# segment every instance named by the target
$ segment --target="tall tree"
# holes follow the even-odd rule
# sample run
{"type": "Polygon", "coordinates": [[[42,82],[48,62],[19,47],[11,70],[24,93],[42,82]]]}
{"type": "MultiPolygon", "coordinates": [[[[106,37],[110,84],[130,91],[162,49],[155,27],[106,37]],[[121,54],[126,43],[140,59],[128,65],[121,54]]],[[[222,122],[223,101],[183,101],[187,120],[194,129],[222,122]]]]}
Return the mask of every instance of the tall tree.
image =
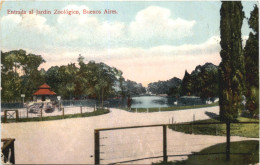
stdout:
{"type": "Polygon", "coordinates": [[[253,31],[254,32],[250,32],[248,40],[247,39],[246,45],[244,49],[245,60],[246,80],[246,106],[252,115],[252,116],[256,116],[259,112],[259,67],[258,69],[259,63],[259,14],[259,10],[257,6],[255,5],[254,9],[251,13],[250,19],[248,21],[250,29],[251,27],[253,31]]]}
{"type": "Polygon", "coordinates": [[[25,60],[23,69],[24,73],[21,77],[22,79],[22,93],[24,93],[26,97],[26,101],[27,100],[31,99],[32,94],[37,90],[39,86],[43,84],[45,81],[45,74],[42,72],[38,70],[39,66],[46,61],[40,56],[42,55],[29,54],[27,55],[26,55],[24,60],[24,62],[25,60]]]}
{"type": "Polygon", "coordinates": [[[185,70],[185,74],[181,85],[181,95],[186,95],[190,96],[192,92],[192,79],[190,74],[186,71],[185,70]]]}
{"type": "Polygon", "coordinates": [[[39,55],[30,54],[26,55],[26,52],[23,50],[15,50],[3,53],[2,51],[1,56],[1,69],[2,91],[2,100],[10,102],[11,101],[20,101],[21,99],[21,93],[26,95],[25,101],[30,99],[32,94],[37,88],[40,84],[44,82],[44,74],[43,70],[39,72],[38,67],[44,62],[45,62],[41,56],[39,55]]]}
{"type": "Polygon", "coordinates": [[[244,76],[245,72],[244,65],[244,59],[242,47],[241,31],[244,15],[242,4],[240,1],[223,1],[220,12],[221,17],[220,24],[220,31],[221,39],[220,43],[221,47],[221,51],[220,53],[222,60],[219,67],[219,85],[220,109],[220,117],[222,121],[234,121],[239,115],[242,109],[242,97],[244,86],[245,77],[244,76]]]}

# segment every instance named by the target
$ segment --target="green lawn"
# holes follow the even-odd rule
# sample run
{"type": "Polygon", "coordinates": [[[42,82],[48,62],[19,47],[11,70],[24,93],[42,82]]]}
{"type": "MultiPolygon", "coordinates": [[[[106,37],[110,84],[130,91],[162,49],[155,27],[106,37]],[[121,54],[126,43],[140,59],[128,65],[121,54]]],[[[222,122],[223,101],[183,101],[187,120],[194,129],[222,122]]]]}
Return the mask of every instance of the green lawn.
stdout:
{"type": "Polygon", "coordinates": [[[187,160],[180,161],[168,162],[152,163],[158,165],[162,164],[169,165],[246,165],[259,163],[259,141],[255,141],[251,140],[252,141],[247,141],[231,142],[230,155],[230,162],[226,162],[226,158],[225,151],[226,143],[223,143],[219,144],[206,148],[199,152],[191,155],[189,155],[187,160]]]}
{"type": "MultiPolygon", "coordinates": [[[[159,108],[161,109],[157,108],[148,108],[148,112],[153,112],[166,111],[170,111],[181,110],[192,109],[203,108],[217,106],[220,104],[217,102],[212,104],[195,105],[181,106],[165,107],[163,107],[159,108]]],[[[129,112],[136,112],[137,109],[137,112],[147,112],[147,108],[131,108],[131,111],[129,112]]],[[[124,110],[128,110],[127,108],[123,108],[124,110]]]]}
{"type": "MultiPolygon", "coordinates": [[[[193,133],[194,134],[213,135],[221,136],[225,136],[226,134],[226,125],[224,124],[210,124],[206,125],[192,125],[194,126],[188,125],[183,125],[169,126],[171,129],[179,132],[183,132],[189,134],[193,133]]],[[[259,120],[257,119],[248,118],[244,117],[239,117],[238,120],[240,122],[258,122],[258,124],[231,124],[230,126],[230,130],[231,136],[240,136],[247,137],[258,138],[259,136],[259,120]]],[[[204,123],[215,122],[219,122],[219,120],[217,119],[209,119],[207,120],[202,120],[193,122],[196,123],[204,123]]]]}
{"type": "MultiPolygon", "coordinates": [[[[41,118],[39,117],[30,118],[26,119],[28,118],[23,118],[19,119],[18,123],[19,122],[23,122],[38,121],[45,121],[54,120],[65,119],[70,118],[87,117],[96,116],[109,113],[110,111],[106,109],[97,109],[97,110],[93,112],[89,112],[80,114],[70,114],[64,115],[64,117],[63,119],[63,116],[53,116],[43,117],[41,118]]],[[[3,123],[3,118],[1,119],[2,121],[3,123]]],[[[13,122],[15,122],[14,120],[13,122]]]]}

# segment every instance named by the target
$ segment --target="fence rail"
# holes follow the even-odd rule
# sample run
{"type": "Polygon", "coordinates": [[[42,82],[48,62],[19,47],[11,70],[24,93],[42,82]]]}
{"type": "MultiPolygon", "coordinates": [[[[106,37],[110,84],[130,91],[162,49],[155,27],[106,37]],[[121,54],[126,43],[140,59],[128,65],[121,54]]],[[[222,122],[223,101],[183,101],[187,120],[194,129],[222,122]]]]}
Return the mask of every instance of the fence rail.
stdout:
{"type": "MultiPolygon", "coordinates": [[[[167,162],[169,157],[189,155],[191,154],[182,154],[183,151],[178,151],[174,150],[176,154],[171,154],[172,152],[167,147],[173,148],[171,147],[175,147],[171,145],[171,140],[167,138],[167,127],[172,126],[191,126],[193,129],[193,126],[198,125],[207,125],[214,124],[216,125],[221,124],[225,124],[226,126],[226,148],[225,152],[219,153],[214,153],[217,154],[226,154],[226,161],[230,161],[230,124],[260,124],[257,122],[228,122],[230,123],[222,122],[211,122],[207,123],[199,122],[194,123],[193,122],[189,123],[183,123],[161,124],[150,125],[136,126],[118,127],[110,128],[103,128],[95,129],[94,132],[94,160],[95,164],[100,164],[100,161],[107,160],[118,160],[117,162],[109,163],[104,163],[106,164],[127,163],[141,160],[159,158],[163,158],[163,161],[167,162]],[[160,150],[157,155],[144,157],[141,158],[136,156],[135,159],[127,160],[121,160],[124,158],[134,158],[134,156],[138,155],[139,154],[134,155],[118,157],[119,158],[111,158],[105,159],[100,157],[105,155],[105,151],[101,151],[101,147],[103,150],[105,146],[106,148],[106,144],[103,144],[99,141],[103,141],[109,138],[100,134],[102,132],[106,133],[105,132],[121,130],[128,130],[142,128],[144,128],[149,129],[153,127],[162,127],[162,131],[161,132],[162,136],[158,136],[162,138],[160,139],[151,139],[150,142],[154,140],[154,143],[160,143],[161,147],[157,146],[153,148],[158,149],[160,150]],[[169,144],[166,143],[169,142],[169,144]]],[[[120,142],[116,141],[114,145],[114,143],[109,143],[109,144],[114,146],[112,147],[107,145],[107,149],[112,148],[112,151],[108,151],[109,154],[116,153],[116,155],[120,153],[122,154],[126,153],[132,149],[128,149],[122,150],[121,146],[126,145],[133,145],[133,143],[120,142]],[[120,148],[119,151],[114,151],[114,147],[115,145],[120,148]]],[[[141,136],[140,134],[131,134],[134,135],[132,138],[137,138],[141,136]]],[[[199,145],[203,146],[206,144],[200,144],[199,145]]],[[[126,135],[122,135],[120,136],[126,137],[126,135]]],[[[145,134],[149,137],[148,133],[145,134]]],[[[152,147],[149,147],[149,149],[152,149],[152,147]]],[[[113,133],[113,135],[115,134],[117,133],[113,133]]],[[[184,147],[183,145],[182,148],[184,147]]],[[[137,152],[136,150],[135,153],[137,152]]]]}

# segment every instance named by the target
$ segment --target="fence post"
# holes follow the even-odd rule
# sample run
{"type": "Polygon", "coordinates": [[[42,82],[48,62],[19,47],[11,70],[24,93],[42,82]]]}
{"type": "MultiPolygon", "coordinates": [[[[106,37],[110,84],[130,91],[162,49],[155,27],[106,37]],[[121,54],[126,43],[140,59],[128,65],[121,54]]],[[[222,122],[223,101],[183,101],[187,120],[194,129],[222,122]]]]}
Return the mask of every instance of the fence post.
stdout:
{"type": "Polygon", "coordinates": [[[64,108],[62,108],[62,113],[64,119],[64,108]]]}
{"type": "Polygon", "coordinates": [[[82,106],[80,106],[80,112],[82,116],[82,106]]]}
{"type": "Polygon", "coordinates": [[[217,134],[217,124],[215,124],[216,130],[216,136],[217,134]]]}
{"type": "Polygon", "coordinates": [[[19,114],[18,110],[15,110],[16,116],[16,122],[18,122],[19,118],[19,114]]]}
{"type": "Polygon", "coordinates": [[[28,111],[29,111],[27,106],[27,121],[28,119],[28,111]]]}
{"type": "Polygon", "coordinates": [[[191,134],[193,134],[193,123],[195,120],[195,114],[193,114],[193,116],[192,127],[191,134]]]}
{"type": "Polygon", "coordinates": [[[100,143],[99,139],[100,141],[99,132],[98,130],[94,130],[94,143],[95,147],[94,145],[95,160],[95,164],[100,164],[100,143]]]}
{"type": "Polygon", "coordinates": [[[41,121],[42,119],[42,107],[41,109],[41,121]]]}
{"type": "Polygon", "coordinates": [[[4,123],[8,122],[7,121],[7,110],[4,110],[4,123]]]}
{"type": "Polygon", "coordinates": [[[166,125],[163,125],[163,161],[166,162],[168,161],[167,152],[167,129],[166,125]]]}
{"type": "Polygon", "coordinates": [[[226,161],[230,161],[230,124],[228,121],[226,124],[226,161]]]}

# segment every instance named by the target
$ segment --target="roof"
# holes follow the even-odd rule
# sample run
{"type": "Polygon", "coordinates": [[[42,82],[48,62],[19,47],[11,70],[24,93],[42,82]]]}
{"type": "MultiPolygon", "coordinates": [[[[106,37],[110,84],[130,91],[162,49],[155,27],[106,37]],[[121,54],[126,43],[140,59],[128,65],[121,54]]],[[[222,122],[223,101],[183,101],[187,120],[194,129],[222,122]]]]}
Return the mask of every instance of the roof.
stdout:
{"type": "Polygon", "coordinates": [[[56,93],[50,90],[50,86],[45,83],[39,87],[39,89],[32,95],[56,95],[56,93]]]}
{"type": "Polygon", "coordinates": [[[38,88],[40,89],[50,89],[50,86],[47,84],[45,83],[38,88]]]}
{"type": "Polygon", "coordinates": [[[49,89],[39,89],[32,95],[55,95],[57,94],[49,89]]]}

